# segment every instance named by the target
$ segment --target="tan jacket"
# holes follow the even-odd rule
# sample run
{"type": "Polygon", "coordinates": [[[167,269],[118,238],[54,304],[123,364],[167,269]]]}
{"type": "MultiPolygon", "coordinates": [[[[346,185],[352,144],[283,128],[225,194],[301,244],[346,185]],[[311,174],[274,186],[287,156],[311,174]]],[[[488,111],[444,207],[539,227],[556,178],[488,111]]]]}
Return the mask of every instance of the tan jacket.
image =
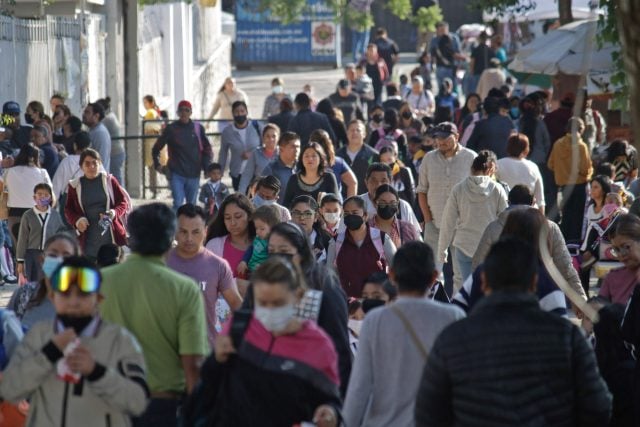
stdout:
{"type": "Polygon", "coordinates": [[[572,174],[572,158],[573,154],[572,137],[569,133],[556,141],[553,147],[548,160],[548,166],[550,170],[554,172],[554,177],[555,181],[558,186],[563,186],[571,184],[583,184],[589,181],[593,172],[593,169],[587,145],[583,142],[581,138],[577,138],[577,150],[578,158],[576,163],[577,171],[572,174]]]}
{"type": "Polygon", "coordinates": [[[56,366],[45,353],[43,349],[50,341],[54,333],[54,321],[45,321],[37,324],[30,330],[13,355],[0,383],[0,395],[3,399],[15,402],[29,398],[31,405],[26,426],[80,426],[84,427],[101,426],[131,426],[130,417],[139,415],[145,410],[148,398],[146,389],[144,359],[139,345],[134,337],[122,327],[102,321],[93,337],[81,337],[82,342],[90,350],[97,362],[106,368],[106,372],[99,378],[92,381],[84,378],[76,385],[64,382],[57,377],[56,366]]]}

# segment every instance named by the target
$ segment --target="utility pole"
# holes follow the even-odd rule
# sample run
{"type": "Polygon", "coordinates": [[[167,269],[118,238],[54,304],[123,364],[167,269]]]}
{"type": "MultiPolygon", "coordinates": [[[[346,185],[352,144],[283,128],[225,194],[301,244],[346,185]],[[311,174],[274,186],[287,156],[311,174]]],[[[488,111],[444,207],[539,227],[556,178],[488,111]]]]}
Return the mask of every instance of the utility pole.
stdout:
{"type": "MultiPolygon", "coordinates": [[[[140,100],[138,80],[139,76],[138,49],[138,5],[137,0],[122,0],[124,17],[124,102],[126,135],[141,135],[140,124],[139,106],[140,100]]],[[[142,198],[143,174],[142,141],[136,140],[126,140],[125,144],[127,157],[126,162],[126,174],[127,190],[133,198],[142,198]]]]}

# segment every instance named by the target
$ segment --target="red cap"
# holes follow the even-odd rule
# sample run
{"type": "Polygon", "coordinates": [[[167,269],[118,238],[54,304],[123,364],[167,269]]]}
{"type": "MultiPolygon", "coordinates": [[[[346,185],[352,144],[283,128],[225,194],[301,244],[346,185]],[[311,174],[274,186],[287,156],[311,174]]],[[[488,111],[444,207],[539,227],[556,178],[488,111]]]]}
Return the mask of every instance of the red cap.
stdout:
{"type": "Polygon", "coordinates": [[[190,102],[186,100],[181,100],[178,105],[178,109],[181,108],[185,107],[191,109],[192,109],[192,106],[190,102]]]}

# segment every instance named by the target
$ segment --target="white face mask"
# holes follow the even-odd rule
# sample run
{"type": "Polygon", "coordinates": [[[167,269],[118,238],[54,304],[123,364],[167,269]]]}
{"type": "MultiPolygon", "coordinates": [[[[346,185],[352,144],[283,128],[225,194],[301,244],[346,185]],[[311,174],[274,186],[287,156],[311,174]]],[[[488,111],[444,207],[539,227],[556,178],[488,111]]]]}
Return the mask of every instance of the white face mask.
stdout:
{"type": "Polygon", "coordinates": [[[273,87],[272,90],[274,94],[280,94],[284,92],[283,86],[278,85],[273,87]]]}
{"type": "Polygon", "coordinates": [[[269,308],[256,305],[254,309],[254,315],[259,322],[270,332],[278,332],[283,331],[294,317],[295,313],[295,309],[293,304],[287,304],[287,305],[275,308],[269,308]]]}
{"type": "Polygon", "coordinates": [[[357,336],[359,336],[362,325],[363,320],[349,319],[348,322],[348,328],[357,336]]]}
{"type": "Polygon", "coordinates": [[[326,222],[330,224],[335,224],[339,222],[341,217],[341,213],[324,213],[323,216],[326,222]]]}

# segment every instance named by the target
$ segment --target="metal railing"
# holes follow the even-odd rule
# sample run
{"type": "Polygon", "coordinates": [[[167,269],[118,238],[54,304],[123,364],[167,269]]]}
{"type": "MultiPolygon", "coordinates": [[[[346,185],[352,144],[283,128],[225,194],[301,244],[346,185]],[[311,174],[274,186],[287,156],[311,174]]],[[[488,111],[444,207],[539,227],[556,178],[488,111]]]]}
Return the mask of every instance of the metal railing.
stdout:
{"type": "MultiPolygon", "coordinates": [[[[151,120],[142,120],[142,135],[126,135],[112,138],[113,141],[124,141],[126,143],[133,141],[141,146],[142,152],[141,178],[142,186],[142,198],[146,200],[148,191],[168,190],[170,188],[163,175],[149,169],[147,165],[154,161],[147,156],[151,154],[145,148],[145,141],[152,139],[155,140],[159,138],[166,125],[173,122],[174,120],[155,119],[151,120]],[[149,134],[150,131],[149,126],[160,124],[161,128],[160,133],[149,134]],[[156,181],[155,185],[151,185],[152,174],[156,174],[156,180],[161,177],[162,185],[156,181]]],[[[223,124],[226,125],[233,123],[229,120],[209,119],[192,119],[192,121],[203,124],[207,130],[207,124],[217,124],[215,131],[209,130],[204,134],[212,139],[212,148],[215,154],[215,149],[219,147],[221,131],[225,126],[219,126],[223,124]]],[[[128,162],[125,162],[125,176],[127,176],[128,162]]],[[[262,126],[265,122],[262,120],[255,120],[262,126]]]]}

